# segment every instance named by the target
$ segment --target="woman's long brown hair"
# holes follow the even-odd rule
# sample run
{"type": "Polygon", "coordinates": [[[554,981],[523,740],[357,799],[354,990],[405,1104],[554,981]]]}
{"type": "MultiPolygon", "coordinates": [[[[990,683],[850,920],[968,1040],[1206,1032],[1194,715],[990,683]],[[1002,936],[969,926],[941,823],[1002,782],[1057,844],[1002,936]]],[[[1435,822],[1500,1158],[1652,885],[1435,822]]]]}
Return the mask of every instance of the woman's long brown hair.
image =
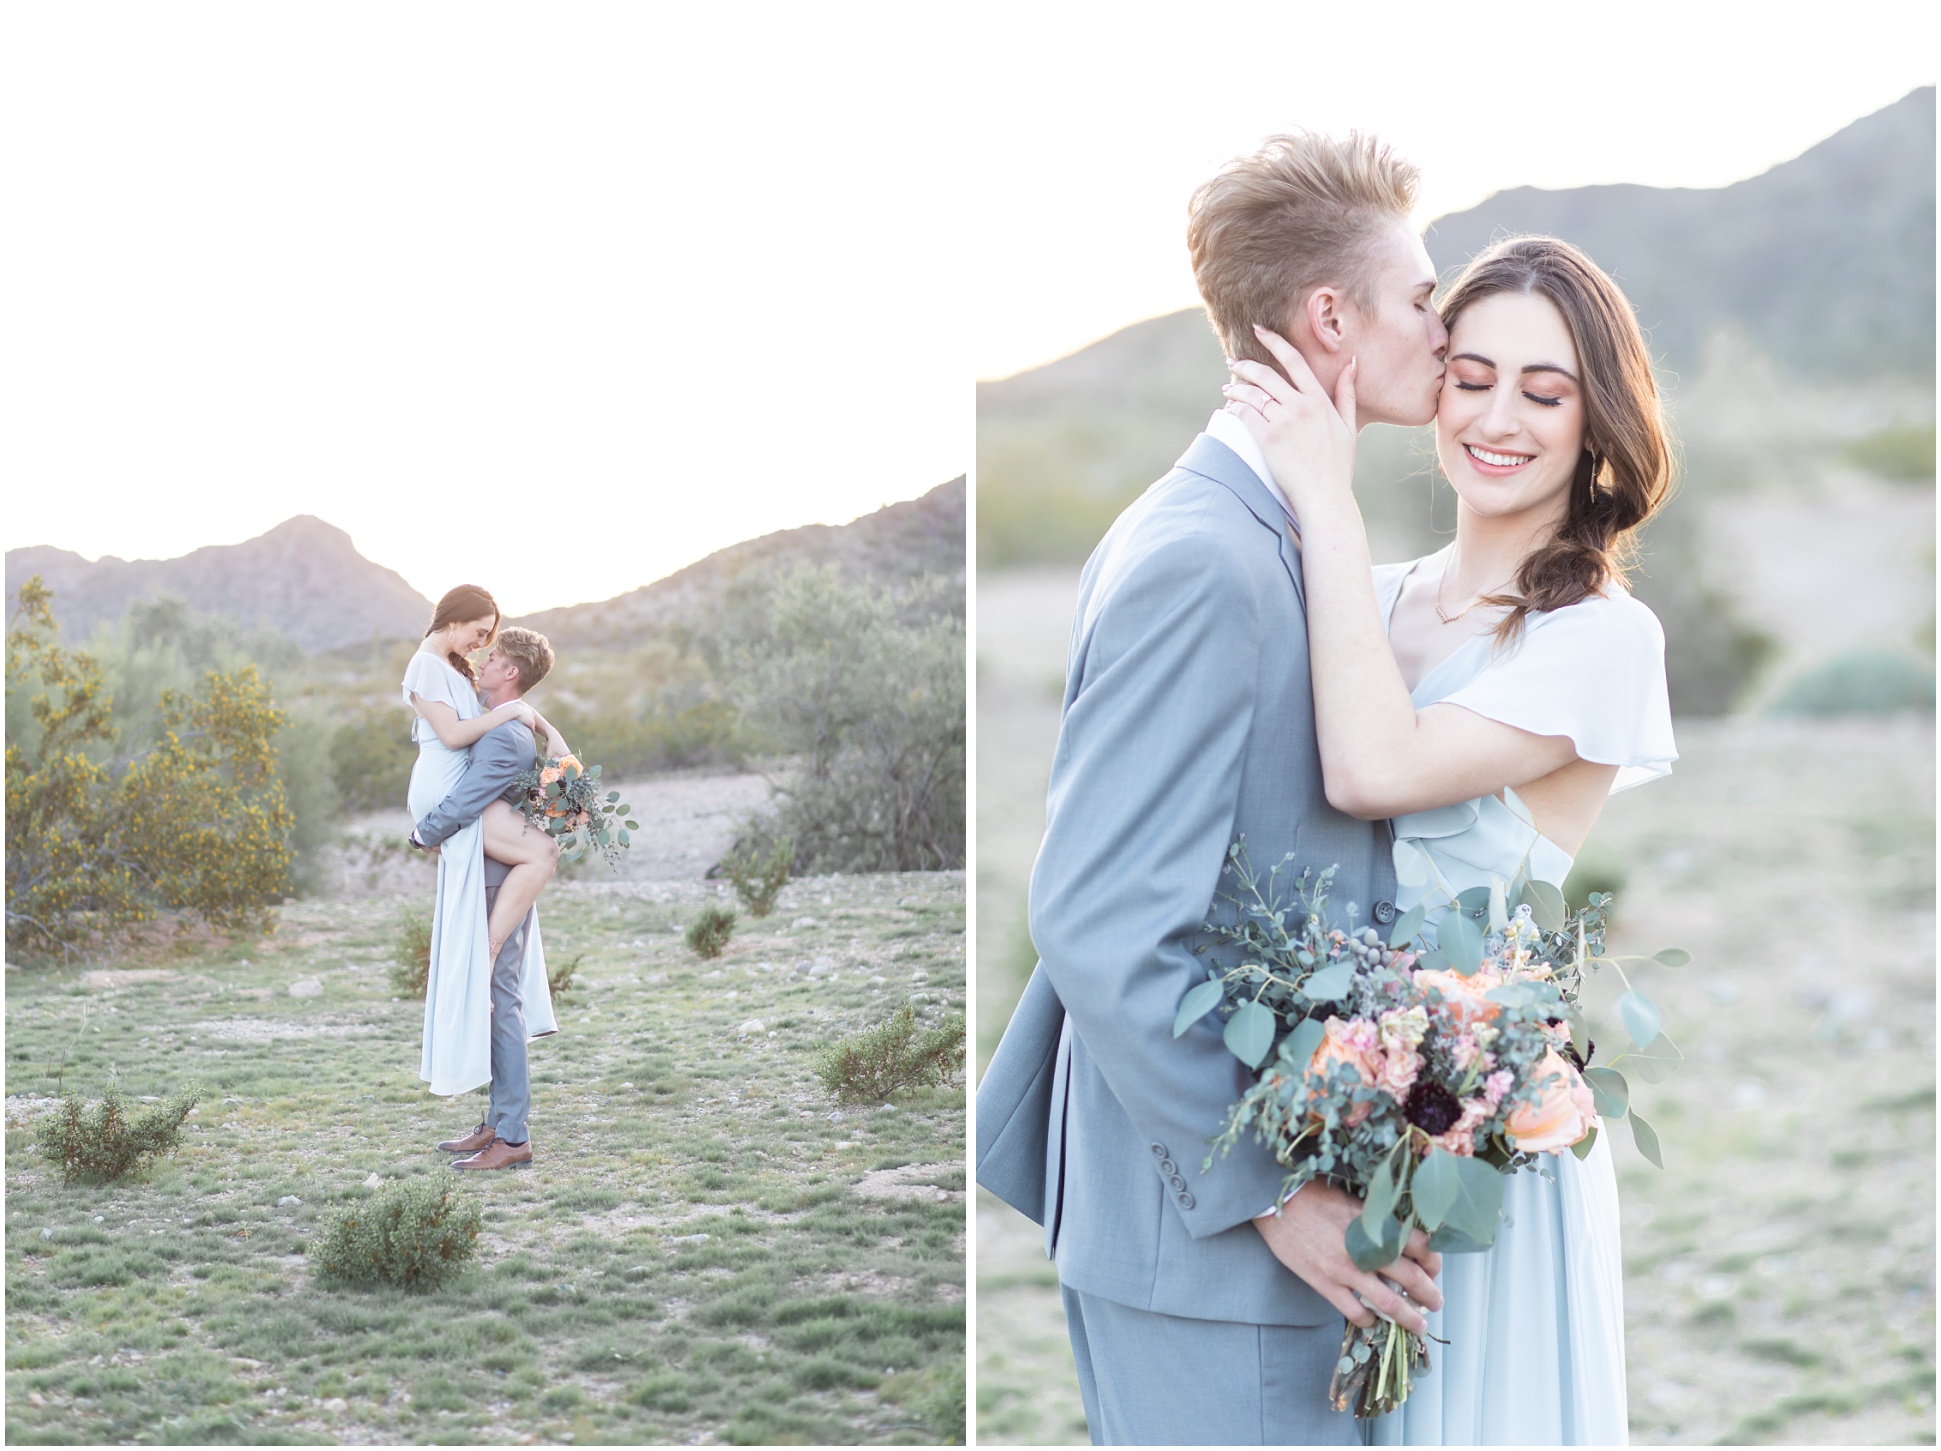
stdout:
{"type": "MultiPolygon", "coordinates": [[[[501,615],[493,597],[480,586],[466,584],[450,589],[439,601],[431,623],[425,632],[426,637],[452,624],[478,619],[490,614],[493,622],[486,644],[496,639],[501,615]]],[[[476,675],[469,659],[455,651],[447,651],[447,658],[454,669],[476,684],[476,675]]]]}
{"type": "Polygon", "coordinates": [[[1506,293],[1542,296],[1557,308],[1576,343],[1585,405],[1586,447],[1569,486],[1566,515],[1552,539],[1524,558],[1516,578],[1516,592],[1486,597],[1481,603],[1507,607],[1509,612],[1494,631],[1501,646],[1515,641],[1529,612],[1562,609],[1601,591],[1608,584],[1627,585],[1627,568],[1636,562],[1636,530],[1662,507],[1672,488],[1674,468],[1672,447],[1647,349],[1632,309],[1612,280],[1576,247],[1550,236],[1522,236],[1499,241],[1471,261],[1440,305],[1444,323],[1451,331],[1464,309],[1486,297],[1506,293]]]}

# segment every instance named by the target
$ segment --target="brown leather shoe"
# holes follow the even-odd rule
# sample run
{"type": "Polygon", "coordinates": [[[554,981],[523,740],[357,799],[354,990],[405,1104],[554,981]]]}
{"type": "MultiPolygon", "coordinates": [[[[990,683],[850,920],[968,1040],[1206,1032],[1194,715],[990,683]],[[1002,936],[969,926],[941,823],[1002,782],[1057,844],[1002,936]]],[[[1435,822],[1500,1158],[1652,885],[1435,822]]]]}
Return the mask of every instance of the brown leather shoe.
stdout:
{"type": "Polygon", "coordinates": [[[492,1142],[479,1152],[469,1157],[455,1160],[451,1166],[456,1170],[497,1170],[530,1163],[533,1157],[530,1142],[514,1146],[495,1136],[492,1142]]]}
{"type": "Polygon", "coordinates": [[[486,1148],[494,1141],[495,1133],[488,1123],[482,1121],[479,1125],[463,1137],[440,1142],[436,1147],[441,1151],[471,1154],[486,1148]]]}

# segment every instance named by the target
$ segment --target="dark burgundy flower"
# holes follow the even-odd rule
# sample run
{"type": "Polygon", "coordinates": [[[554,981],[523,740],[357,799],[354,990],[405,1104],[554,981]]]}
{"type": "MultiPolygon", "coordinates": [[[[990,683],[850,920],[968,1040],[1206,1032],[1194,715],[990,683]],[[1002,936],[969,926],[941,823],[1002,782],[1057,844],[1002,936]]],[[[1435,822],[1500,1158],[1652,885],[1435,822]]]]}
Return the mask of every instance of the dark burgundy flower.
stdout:
{"type": "Polygon", "coordinates": [[[1442,1134],[1454,1126],[1461,1117],[1461,1104],[1454,1094],[1437,1082],[1424,1077],[1412,1087],[1404,1104],[1405,1115],[1409,1122],[1431,1136],[1442,1134]]]}

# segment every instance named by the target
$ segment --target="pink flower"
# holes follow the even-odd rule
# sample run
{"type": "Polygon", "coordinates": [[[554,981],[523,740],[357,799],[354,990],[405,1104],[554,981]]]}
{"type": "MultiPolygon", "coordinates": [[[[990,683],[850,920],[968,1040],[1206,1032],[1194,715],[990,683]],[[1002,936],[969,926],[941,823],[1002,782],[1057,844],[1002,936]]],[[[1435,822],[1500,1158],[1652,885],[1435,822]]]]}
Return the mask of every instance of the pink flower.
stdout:
{"type": "Polygon", "coordinates": [[[1452,971],[1421,970],[1414,973],[1414,981],[1420,990],[1435,989],[1440,993],[1445,1011],[1463,1028],[1494,1020],[1502,1010],[1500,1004],[1488,1000],[1484,994],[1501,984],[1501,977],[1484,969],[1466,977],[1452,971]]]}
{"type": "Polygon", "coordinates": [[[1431,1136],[1432,1143],[1450,1153],[1471,1158],[1475,1153],[1474,1132],[1494,1115],[1494,1106],[1481,1097],[1473,1097],[1463,1101],[1462,1113],[1458,1121],[1442,1134],[1431,1136]]]}
{"type": "Polygon", "coordinates": [[[1476,1060],[1481,1051],[1481,1047],[1475,1035],[1471,1030],[1464,1028],[1456,1034],[1450,1048],[1451,1057],[1458,1070],[1466,1071],[1476,1060]]]}
{"type": "Polygon", "coordinates": [[[1377,1084],[1398,1101],[1404,1099],[1416,1080],[1422,1065],[1419,1045],[1428,1028],[1426,1010],[1419,1004],[1407,1009],[1390,1009],[1381,1014],[1380,1023],[1381,1062],[1377,1071],[1377,1084]]]}
{"type": "MultiPolygon", "coordinates": [[[[1324,1095],[1318,1084],[1325,1081],[1337,1064],[1348,1064],[1364,1084],[1374,1085],[1382,1065],[1377,1026],[1364,1019],[1345,1020],[1331,1016],[1324,1024],[1324,1037],[1313,1053],[1306,1073],[1310,1082],[1309,1100],[1311,1104],[1324,1095]]],[[[1351,1124],[1360,1124],[1372,1110],[1373,1104],[1359,1104],[1351,1111],[1347,1121],[1351,1124]]]]}
{"type": "Polygon", "coordinates": [[[1536,1104],[1518,1103],[1511,1112],[1505,1128],[1519,1151],[1557,1153],[1579,1141],[1596,1123],[1595,1103],[1590,1090],[1575,1069],[1552,1048],[1537,1067],[1533,1079],[1542,1087],[1536,1104]]]}
{"type": "Polygon", "coordinates": [[[1484,1081],[1484,1098],[1493,1111],[1513,1087],[1513,1076],[1510,1071],[1505,1069],[1490,1073],[1484,1081]]]}

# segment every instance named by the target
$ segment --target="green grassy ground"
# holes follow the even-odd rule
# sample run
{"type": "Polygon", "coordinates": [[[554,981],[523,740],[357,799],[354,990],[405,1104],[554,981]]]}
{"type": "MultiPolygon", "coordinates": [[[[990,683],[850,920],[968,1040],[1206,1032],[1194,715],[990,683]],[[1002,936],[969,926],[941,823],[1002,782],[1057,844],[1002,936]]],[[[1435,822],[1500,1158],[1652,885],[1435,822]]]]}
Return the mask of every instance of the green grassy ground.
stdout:
{"type": "Polygon", "coordinates": [[[432,1144],[477,1122],[483,1095],[433,1100],[416,1078],[422,1005],[396,999],[387,968],[397,924],[416,898],[286,905],[267,939],[178,945],[74,970],[9,972],[7,999],[7,1430],[9,1442],[370,1443],[962,1441],[964,1434],[964,1095],[961,1087],[912,1091],[889,1105],[838,1106],[811,1073],[813,1048],[913,1000],[924,1022],[964,1009],[964,877],[953,873],[802,880],[772,918],[742,925],[722,958],[702,963],[682,945],[680,927],[717,890],[708,883],[556,883],[541,909],[551,958],[584,954],[578,992],[560,1005],[561,1034],[532,1046],[534,1164],[489,1176],[453,1176],[432,1144]],[[446,1174],[482,1206],[486,1231],[477,1265],[430,1294],[337,1290],[317,1283],[304,1252],[325,1213],[383,1180],[446,1174]],[[129,1095],[162,1095],[192,1079],[208,1090],[178,1154],[141,1178],[108,1187],[64,1186],[31,1142],[59,1080],[96,1097],[113,1072],[129,1095]],[[303,980],[322,983],[321,997],[290,996],[303,980]]]}

